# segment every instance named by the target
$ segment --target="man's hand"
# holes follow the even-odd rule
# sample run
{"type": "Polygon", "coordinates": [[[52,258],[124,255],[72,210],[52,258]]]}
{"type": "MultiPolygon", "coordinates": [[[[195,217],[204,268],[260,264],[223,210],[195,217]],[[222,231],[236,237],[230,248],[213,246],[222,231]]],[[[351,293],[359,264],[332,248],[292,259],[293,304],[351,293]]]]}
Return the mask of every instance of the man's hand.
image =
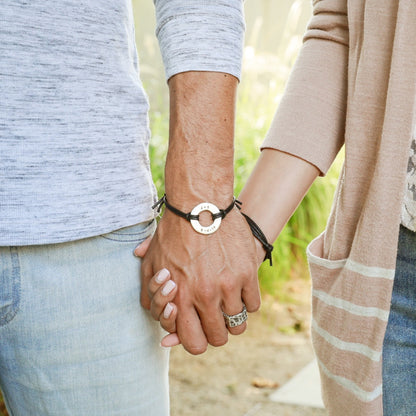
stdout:
{"type": "MultiPolygon", "coordinates": [[[[194,354],[204,353],[208,343],[217,346],[226,343],[228,334],[221,311],[231,315],[242,312],[244,301],[248,311],[258,310],[260,300],[257,277],[256,248],[252,234],[243,216],[234,208],[222,221],[219,229],[210,235],[203,235],[196,232],[188,221],[167,210],[161,220],[142,264],[143,287],[141,300],[144,307],[150,307],[147,285],[153,274],[164,268],[168,269],[179,290],[175,299],[178,310],[177,333],[185,349],[194,354]]],[[[238,80],[229,74],[214,72],[184,72],[176,75],[169,80],[170,102],[170,116],[169,145],[165,169],[165,188],[168,201],[171,205],[184,212],[190,212],[198,203],[209,202],[221,209],[227,208],[232,201],[234,184],[234,135],[235,99],[238,80]]],[[[206,227],[213,221],[208,211],[200,214],[200,223],[206,227]]],[[[246,327],[245,323],[229,331],[234,334],[242,333],[246,327]]]]}
{"type": "MultiPolygon", "coordinates": [[[[149,281],[147,288],[148,297],[151,299],[150,304],[150,311],[154,319],[160,322],[160,324],[169,334],[162,338],[161,345],[165,347],[171,347],[179,345],[181,343],[176,332],[177,305],[173,302],[179,288],[171,279],[170,272],[164,268],[156,273],[149,281]]],[[[151,242],[152,238],[151,236],[136,248],[135,254],[140,257],[145,256],[151,242]]],[[[256,239],[257,253],[257,261],[259,266],[264,261],[265,252],[261,244],[256,239]]],[[[145,303],[147,304],[147,299],[145,303]]]]}
{"type": "MultiPolygon", "coordinates": [[[[170,278],[177,284],[177,292],[174,302],[177,308],[176,328],[166,328],[172,332],[176,329],[179,339],[187,351],[193,354],[199,354],[205,351],[208,343],[215,346],[220,346],[227,342],[228,335],[222,312],[233,315],[242,311],[244,302],[248,311],[253,312],[259,308],[260,299],[257,276],[257,267],[256,248],[252,234],[244,218],[235,207],[222,222],[219,230],[210,235],[201,235],[195,232],[187,221],[167,211],[161,221],[142,264],[142,289],[141,298],[143,307],[150,308],[151,302],[148,290],[149,282],[156,272],[166,267],[170,273],[170,278]]],[[[228,330],[233,334],[241,334],[246,328],[246,323],[228,330]]],[[[156,305],[153,309],[161,321],[172,322],[172,320],[163,319],[163,315],[156,305]]]]}

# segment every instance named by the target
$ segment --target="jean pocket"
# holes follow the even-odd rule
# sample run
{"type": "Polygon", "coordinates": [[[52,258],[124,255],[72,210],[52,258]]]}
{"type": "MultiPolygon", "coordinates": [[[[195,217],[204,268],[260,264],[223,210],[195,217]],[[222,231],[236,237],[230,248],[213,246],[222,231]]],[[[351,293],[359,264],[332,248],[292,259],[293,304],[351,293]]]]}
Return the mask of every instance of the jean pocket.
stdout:
{"type": "Polygon", "coordinates": [[[156,226],[155,220],[148,221],[150,222],[145,222],[130,226],[119,229],[99,236],[107,240],[125,243],[130,243],[134,242],[138,244],[145,240],[149,236],[154,233],[156,226]]]}
{"type": "Polygon", "coordinates": [[[18,311],[20,300],[20,266],[18,253],[18,249],[15,247],[3,247],[0,251],[0,326],[6,325],[8,323],[14,318],[18,311]]]}

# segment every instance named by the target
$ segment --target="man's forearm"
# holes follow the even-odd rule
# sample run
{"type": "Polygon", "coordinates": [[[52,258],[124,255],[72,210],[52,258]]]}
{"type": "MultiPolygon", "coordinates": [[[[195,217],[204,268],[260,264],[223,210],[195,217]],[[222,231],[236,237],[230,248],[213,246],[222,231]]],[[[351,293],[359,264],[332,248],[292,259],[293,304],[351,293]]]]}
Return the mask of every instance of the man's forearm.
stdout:
{"type": "Polygon", "coordinates": [[[238,80],[231,75],[217,72],[197,72],[193,71],[178,74],[169,79],[170,101],[170,120],[169,147],[165,171],[165,182],[166,192],[170,201],[185,210],[192,208],[198,203],[205,201],[212,202],[220,208],[224,208],[229,204],[233,194],[234,172],[233,174],[235,101],[236,91],[238,80]]]}
{"type": "MultiPolygon", "coordinates": [[[[203,235],[195,231],[188,222],[167,209],[164,213],[142,264],[143,288],[147,288],[152,275],[163,268],[168,269],[178,289],[174,302],[178,306],[177,325],[178,336],[186,350],[194,354],[205,352],[208,343],[215,346],[223,345],[227,340],[227,333],[240,334],[246,329],[245,321],[234,327],[226,327],[223,312],[230,316],[240,314],[244,309],[251,313],[259,308],[260,298],[256,272],[257,268],[254,239],[243,216],[235,208],[230,210],[218,229],[210,235],[203,235]]],[[[182,211],[189,212],[200,202],[209,202],[221,209],[229,207],[233,196],[233,148],[236,78],[228,74],[215,72],[184,72],[176,75],[169,80],[171,103],[170,138],[166,167],[165,188],[170,204],[182,211]]],[[[204,227],[212,223],[212,216],[203,211],[200,222],[204,227]]],[[[149,294],[142,288],[142,304],[146,307],[150,306],[149,294]]]]}

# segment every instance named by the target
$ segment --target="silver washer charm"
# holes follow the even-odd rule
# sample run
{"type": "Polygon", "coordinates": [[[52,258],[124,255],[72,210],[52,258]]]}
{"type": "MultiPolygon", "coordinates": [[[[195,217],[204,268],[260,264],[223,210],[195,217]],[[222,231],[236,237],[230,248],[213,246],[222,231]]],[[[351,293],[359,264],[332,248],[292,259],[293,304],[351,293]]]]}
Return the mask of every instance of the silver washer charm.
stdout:
{"type": "Polygon", "coordinates": [[[223,313],[224,318],[227,326],[232,328],[240,325],[246,321],[248,317],[247,312],[246,306],[244,304],[243,306],[243,310],[239,314],[233,315],[229,315],[224,312],[223,313]]]}
{"type": "MultiPolygon", "coordinates": [[[[215,219],[211,225],[207,226],[202,226],[199,221],[195,219],[191,219],[190,222],[195,231],[201,234],[205,234],[206,235],[211,234],[218,230],[222,220],[220,217],[215,219]]],[[[212,214],[218,214],[220,211],[218,207],[211,203],[206,202],[196,205],[191,212],[191,215],[199,215],[201,212],[206,211],[210,212],[212,214]]]]}

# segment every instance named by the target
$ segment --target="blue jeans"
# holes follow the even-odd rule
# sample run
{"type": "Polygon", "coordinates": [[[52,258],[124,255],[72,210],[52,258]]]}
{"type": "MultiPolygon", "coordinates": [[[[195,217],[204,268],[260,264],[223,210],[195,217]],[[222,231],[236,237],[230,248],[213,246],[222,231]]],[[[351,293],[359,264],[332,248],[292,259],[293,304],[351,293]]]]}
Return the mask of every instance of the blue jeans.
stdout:
{"type": "Polygon", "coordinates": [[[416,234],[401,226],[399,240],[398,253],[391,308],[383,350],[383,400],[384,416],[416,416],[416,410],[416,234]]]}
{"type": "Polygon", "coordinates": [[[10,416],[165,416],[169,414],[168,391],[168,351],[160,347],[161,328],[140,305],[140,260],[133,255],[134,248],[155,230],[153,222],[125,228],[109,234],[68,243],[39,246],[17,247],[0,247],[0,384],[10,416]]]}

